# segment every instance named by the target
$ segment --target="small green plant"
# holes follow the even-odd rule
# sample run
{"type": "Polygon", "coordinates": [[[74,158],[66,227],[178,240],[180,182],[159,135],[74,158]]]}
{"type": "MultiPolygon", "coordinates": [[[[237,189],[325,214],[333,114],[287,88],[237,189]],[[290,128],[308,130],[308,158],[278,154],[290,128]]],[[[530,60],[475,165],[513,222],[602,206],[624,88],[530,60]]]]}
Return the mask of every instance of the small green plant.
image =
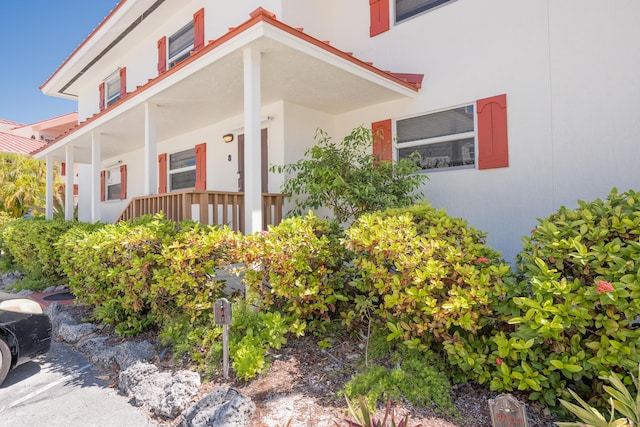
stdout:
{"type": "Polygon", "coordinates": [[[331,209],[334,216],[340,223],[349,222],[364,213],[393,207],[408,206],[423,198],[418,189],[427,178],[425,174],[416,174],[419,168],[413,159],[403,159],[392,162],[379,161],[372,153],[372,145],[379,143],[378,136],[369,129],[362,126],[356,128],[339,143],[334,143],[325,131],[320,130],[316,131],[316,143],[305,153],[305,157],[296,163],[283,166],[276,166],[271,169],[286,174],[283,192],[292,196],[295,202],[295,208],[291,211],[290,215],[303,215],[310,209],[316,210],[323,207],[331,209]]]}
{"type": "Polygon", "coordinates": [[[237,303],[233,310],[233,322],[230,328],[230,355],[233,360],[233,369],[237,377],[242,380],[249,380],[264,371],[268,365],[266,355],[270,349],[280,349],[287,341],[285,336],[290,330],[292,319],[284,316],[278,312],[258,311],[253,307],[245,303],[237,303]]]}
{"type": "MultiPolygon", "coordinates": [[[[556,424],[561,427],[636,427],[640,425],[640,392],[636,392],[636,397],[634,398],[629,390],[615,374],[610,374],[609,376],[600,378],[610,383],[602,388],[609,396],[608,402],[610,406],[608,421],[605,417],[599,410],[591,406],[577,395],[573,390],[568,389],[573,398],[579,402],[581,407],[561,399],[560,403],[582,421],[577,423],[571,422],[557,422],[556,424]]],[[[636,390],[640,390],[637,378],[632,375],[633,380],[636,390]]]]}
{"type": "Polygon", "coordinates": [[[404,349],[400,352],[392,354],[391,361],[395,367],[390,368],[376,364],[371,364],[363,371],[354,376],[345,386],[343,391],[346,396],[352,399],[362,395],[374,406],[376,402],[391,399],[396,401],[404,399],[415,405],[423,407],[434,407],[436,411],[449,415],[456,415],[457,413],[451,399],[451,385],[445,373],[445,368],[432,366],[438,364],[434,355],[428,352],[404,349]]]}
{"type": "MultiPolygon", "coordinates": [[[[366,398],[362,396],[357,396],[357,405],[353,403],[347,397],[346,400],[350,415],[352,419],[345,419],[346,426],[351,427],[408,427],[409,418],[408,414],[396,421],[395,410],[390,399],[388,399],[382,419],[376,419],[368,403],[366,398]]],[[[421,425],[417,425],[413,427],[421,427],[421,425]]]]}

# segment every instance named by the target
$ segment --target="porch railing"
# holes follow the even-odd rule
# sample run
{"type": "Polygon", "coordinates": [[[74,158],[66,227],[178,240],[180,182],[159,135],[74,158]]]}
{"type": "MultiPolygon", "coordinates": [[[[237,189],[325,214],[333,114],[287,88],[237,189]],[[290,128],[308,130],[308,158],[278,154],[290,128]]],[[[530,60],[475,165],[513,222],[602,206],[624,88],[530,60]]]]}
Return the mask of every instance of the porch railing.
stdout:
{"type": "MultiPolygon", "coordinates": [[[[215,225],[226,225],[236,231],[245,232],[244,215],[244,193],[240,192],[205,191],[182,191],[148,196],[134,197],[120,215],[117,221],[128,221],[146,214],[155,214],[163,212],[166,218],[176,221],[191,219],[204,224],[215,225]]],[[[263,230],[269,225],[276,225],[282,222],[284,194],[262,193],[263,230]]]]}

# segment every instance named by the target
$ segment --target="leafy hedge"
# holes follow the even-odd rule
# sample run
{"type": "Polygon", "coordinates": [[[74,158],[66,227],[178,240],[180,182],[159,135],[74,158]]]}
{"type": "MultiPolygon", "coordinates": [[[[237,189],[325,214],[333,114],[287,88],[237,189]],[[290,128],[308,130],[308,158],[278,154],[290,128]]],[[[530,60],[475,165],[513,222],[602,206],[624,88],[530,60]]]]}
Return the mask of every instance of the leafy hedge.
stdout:
{"type": "Polygon", "coordinates": [[[619,195],[614,189],[606,200],[579,203],[578,209],[563,208],[540,222],[525,240],[515,273],[501,260],[500,255],[485,244],[484,234],[459,219],[426,205],[362,215],[348,230],[313,216],[290,218],[264,232],[244,237],[225,228],[208,227],[189,222],[177,224],[160,217],[145,217],[132,224],[93,225],[24,218],[9,222],[0,231],[3,248],[28,273],[67,281],[80,300],[97,307],[97,314],[103,321],[114,324],[119,334],[135,334],[149,327],[161,329],[164,341],[204,363],[219,356],[219,328],[212,325],[212,303],[224,293],[225,282],[217,273],[232,264],[242,263],[247,291],[261,304],[258,312],[244,309],[234,314],[237,336],[231,340],[234,363],[243,379],[256,374],[266,365],[264,356],[268,349],[282,344],[286,331],[303,332],[308,325],[319,331],[330,321],[350,326],[365,318],[387,328],[387,338],[418,351],[438,351],[447,356],[456,380],[488,383],[494,391],[528,391],[530,399],[556,406],[559,398],[569,399],[568,387],[596,402],[602,386],[600,377],[614,373],[632,388],[640,357],[640,194],[630,191],[619,195]]]}
{"type": "Polygon", "coordinates": [[[336,223],[320,219],[310,213],[306,216],[290,218],[264,232],[246,236],[242,248],[237,258],[248,267],[244,269],[245,281],[249,293],[258,298],[259,304],[265,308],[275,309],[296,317],[301,325],[306,321],[316,326],[335,318],[339,314],[344,303],[349,301],[349,291],[345,286],[351,273],[347,265],[349,255],[340,239],[343,235],[342,231],[336,223]]]}
{"type": "Polygon", "coordinates": [[[60,261],[60,254],[56,245],[57,241],[69,230],[79,225],[77,223],[60,220],[46,220],[42,217],[33,217],[35,218],[16,219],[5,224],[0,231],[3,249],[11,258],[15,266],[24,273],[27,279],[40,284],[35,287],[43,288],[50,284],[58,284],[67,282],[60,261]]]}
{"type": "Polygon", "coordinates": [[[509,302],[517,288],[509,266],[505,264],[497,253],[484,243],[484,234],[469,226],[463,219],[449,217],[444,210],[437,210],[428,205],[419,205],[406,209],[396,209],[362,216],[346,233],[348,237],[345,245],[356,253],[354,262],[360,275],[353,283],[365,295],[375,314],[384,320],[389,330],[388,340],[400,339],[411,348],[426,348],[432,346],[446,351],[451,364],[458,367],[460,380],[472,377],[483,383],[491,379],[494,362],[487,343],[494,331],[502,326],[508,318],[509,302]]]}
{"type": "Polygon", "coordinates": [[[614,189],[605,200],[598,199],[591,202],[580,201],[576,209],[561,208],[558,212],[540,221],[529,237],[524,238],[524,249],[518,258],[518,266],[528,287],[527,293],[513,301],[519,312],[510,322],[518,327],[511,336],[531,344],[525,349],[512,348],[503,340],[499,349],[503,364],[495,383],[502,383],[508,389],[522,383],[519,375],[528,375],[522,368],[527,362],[532,370],[538,372],[536,383],[540,384],[541,389],[535,388],[533,382],[520,389],[532,389],[531,399],[544,398],[550,405],[558,397],[571,398],[565,389],[570,386],[589,399],[596,399],[602,392],[602,381],[599,377],[606,377],[611,373],[618,375],[628,386],[633,384],[630,372],[637,376],[640,359],[640,239],[640,194],[632,191],[620,194],[614,189]]]}

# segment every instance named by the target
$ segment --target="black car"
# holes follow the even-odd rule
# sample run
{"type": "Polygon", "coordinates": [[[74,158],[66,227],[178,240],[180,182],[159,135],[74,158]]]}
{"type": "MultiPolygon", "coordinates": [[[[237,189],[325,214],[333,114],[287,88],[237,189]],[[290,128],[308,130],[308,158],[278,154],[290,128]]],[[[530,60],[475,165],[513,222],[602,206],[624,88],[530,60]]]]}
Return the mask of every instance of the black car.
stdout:
{"type": "Polygon", "coordinates": [[[4,380],[8,372],[15,367],[34,358],[39,355],[47,352],[51,344],[52,326],[49,317],[43,313],[42,308],[37,302],[19,295],[4,293],[0,292],[0,386],[4,380]]]}

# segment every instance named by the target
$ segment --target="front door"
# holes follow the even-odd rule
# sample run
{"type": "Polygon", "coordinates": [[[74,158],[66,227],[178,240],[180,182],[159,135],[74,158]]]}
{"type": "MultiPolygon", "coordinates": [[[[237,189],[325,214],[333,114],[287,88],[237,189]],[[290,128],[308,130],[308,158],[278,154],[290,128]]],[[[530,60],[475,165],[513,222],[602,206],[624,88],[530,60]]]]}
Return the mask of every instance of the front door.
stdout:
{"type": "MultiPolygon", "coordinates": [[[[261,173],[262,193],[268,193],[268,133],[265,127],[261,132],[261,173]]],[[[244,134],[238,136],[238,192],[244,192],[245,188],[244,175],[245,160],[244,149],[244,134]]]]}

